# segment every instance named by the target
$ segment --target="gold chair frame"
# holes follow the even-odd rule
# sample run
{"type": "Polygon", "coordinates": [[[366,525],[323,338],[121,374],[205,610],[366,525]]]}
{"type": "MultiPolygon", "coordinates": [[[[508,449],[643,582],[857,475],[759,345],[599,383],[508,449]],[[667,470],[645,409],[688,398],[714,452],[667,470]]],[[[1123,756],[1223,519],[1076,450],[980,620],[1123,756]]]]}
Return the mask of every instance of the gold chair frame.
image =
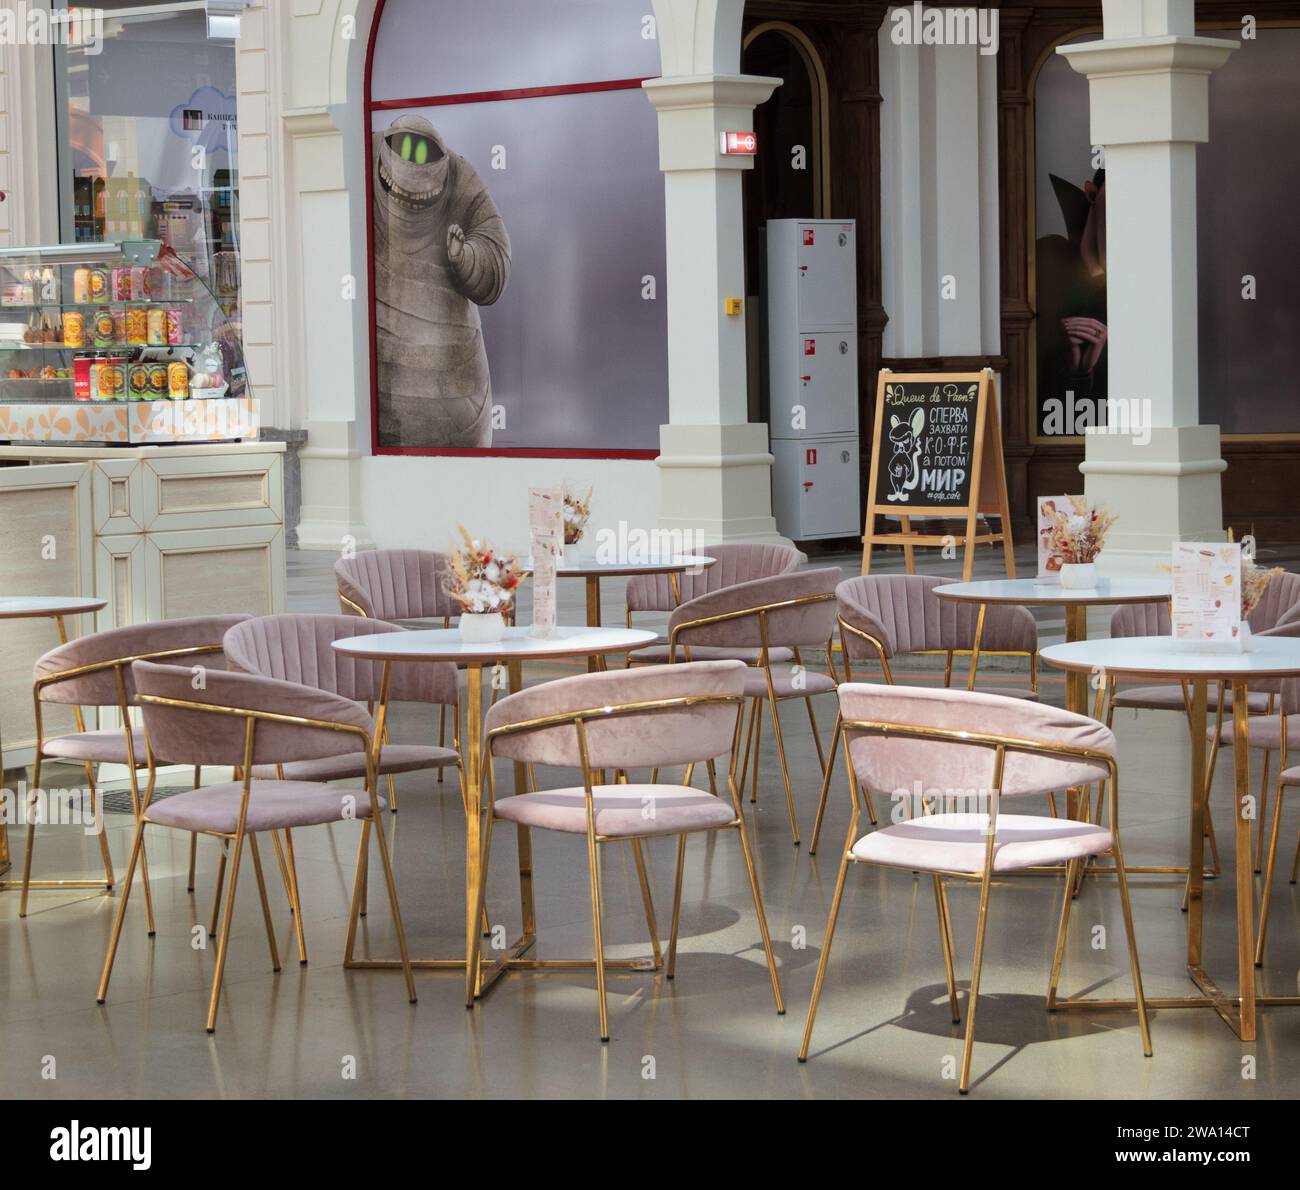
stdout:
{"type": "MultiPolygon", "coordinates": [[[[793,844],[798,847],[800,840],[793,794],[777,702],[802,699],[806,707],[823,779],[829,771],[826,755],[822,744],[810,693],[792,693],[778,698],[774,685],[769,653],[770,648],[767,617],[770,612],[835,600],[834,592],[826,592],[737,609],[680,623],[671,630],[669,637],[669,664],[675,663],[678,646],[684,650],[684,660],[690,661],[689,646],[678,641],[682,634],[705,626],[757,616],[759,622],[760,656],[754,667],[762,669],[766,678],[767,696],[750,698],[751,706],[745,736],[744,759],[739,778],[739,787],[743,790],[751,761],[751,740],[753,768],[750,801],[756,803],[762,727],[759,703],[767,701],[781,769],[793,844]]],[[[792,649],[796,666],[803,666],[799,647],[792,649]]],[[[831,643],[828,639],[826,651],[829,660],[831,643]]]]}
{"type": "MultiPolygon", "coordinates": [[[[1107,766],[1112,844],[1108,853],[1115,861],[1143,1052],[1148,1058],[1152,1052],[1146,1003],[1142,982],[1118,824],[1118,765],[1109,753],[1074,745],[955,729],[865,720],[843,721],[846,757],[852,737],[863,734],[949,742],[994,749],[995,755],[992,785],[988,799],[988,820],[983,872],[938,872],[932,873],[945,963],[948,996],[953,1024],[960,1023],[953,958],[952,926],[943,879],[979,880],[980,896],[972,973],[958,1091],[963,1095],[969,1092],[976,1012],[993,875],[997,819],[1007,752],[1017,752],[1090,762],[1107,766]]],[[[860,787],[851,760],[848,766],[851,817],[832,900],[798,1059],[806,1062],[849,866],[855,864],[908,869],[858,859],[851,851],[858,837],[860,787]]],[[[1074,1001],[1057,997],[1057,992],[1071,906],[1083,859],[1069,862],[1046,1002],[1047,1011],[1071,1007],[1074,1001]]]]}
{"type": "MultiPolygon", "coordinates": [[[[645,901],[657,968],[659,961],[659,939],[650,903],[641,846],[641,839],[678,835],[674,899],[665,974],[669,980],[675,976],[686,838],[690,834],[708,833],[735,828],[739,834],[777,1012],[784,1015],[785,1007],[736,779],[744,698],[740,695],[700,694],[647,700],[551,714],[490,729],[484,741],[483,781],[487,790],[482,853],[477,875],[475,917],[483,914],[494,823],[498,821],[495,812],[494,743],[506,737],[540,729],[570,725],[575,728],[583,777],[587,823],[586,837],[594,948],[601,1042],[609,1042],[606,978],[607,967],[631,965],[605,959],[603,950],[599,846],[605,843],[632,841],[645,901]],[[667,830],[644,835],[600,835],[595,829],[594,788],[601,781],[590,763],[587,722],[701,706],[731,703],[737,707],[727,778],[735,816],[728,824],[684,830],[667,830]]],[[[481,987],[481,940],[477,941],[466,974],[466,1006],[471,1008],[481,987]]],[[[526,932],[531,922],[531,864],[520,872],[526,932]]],[[[530,965],[535,968],[588,966],[584,963],[534,960],[530,965]]],[[[715,770],[714,758],[706,761],[712,778],[715,770]]],[[[528,828],[520,827],[525,839],[528,828]]],[[[621,770],[619,780],[627,779],[621,770]]]]}
{"type": "MultiPolygon", "coordinates": [[[[248,840],[260,897],[274,973],[281,968],[255,833],[245,831],[251,790],[256,727],[261,721],[357,735],[363,742],[367,765],[366,791],[371,807],[370,817],[362,820],[362,831],[352,897],[347,946],[351,950],[366,869],[365,859],[372,825],[381,857],[410,1004],[418,1002],[387,841],[381,823],[371,732],[359,726],[228,705],[205,703],[139,693],[140,703],[243,718],[245,725],[243,754],[238,777],[242,784],[242,795],[235,833],[203,831],[234,846],[206,1024],[206,1033],[214,1033],[232,921],[243,845],[248,840]]],[[[123,895],[118,906],[96,998],[98,1004],[104,1005],[126,912],[136,865],[143,857],[144,828],[151,824],[146,813],[155,788],[156,766],[146,729],[148,780],[129,859],[123,895]]],[[[297,882],[295,874],[291,896],[297,897],[297,882]]],[[[301,931],[301,912],[294,914],[301,931]]]]}
{"type": "MultiPolygon", "coordinates": [[[[136,660],[168,661],[184,657],[199,657],[223,651],[221,642],[136,654],[94,662],[41,676],[34,681],[33,692],[36,739],[29,804],[34,804],[36,791],[40,789],[42,761],[79,763],[71,758],[43,756],[45,740],[41,693],[43,689],[75,678],[113,670],[117,693],[116,708],[121,718],[125,742],[129,783],[134,817],[139,820],[141,805],[137,772],[142,767],[135,755],[130,708],[126,695],[125,668],[136,660]]],[[[106,833],[102,828],[98,831],[101,854],[105,875],[104,880],[32,880],[30,876],[34,851],[35,823],[29,815],[25,844],[23,876],[17,883],[22,888],[19,917],[27,917],[30,889],[81,888],[103,888],[111,895],[115,881],[106,833]]],[[[85,771],[92,813],[98,817],[98,793],[95,781],[95,766],[100,762],[86,760],[81,762],[85,771]]],[[[154,920],[146,857],[142,857],[141,865],[149,935],[154,934],[154,920]]],[[[188,890],[193,892],[197,839],[192,835],[189,861],[188,890]]],[[[78,734],[86,731],[82,705],[72,704],[78,734]]],[[[200,767],[195,767],[195,788],[200,784],[200,767]]]]}

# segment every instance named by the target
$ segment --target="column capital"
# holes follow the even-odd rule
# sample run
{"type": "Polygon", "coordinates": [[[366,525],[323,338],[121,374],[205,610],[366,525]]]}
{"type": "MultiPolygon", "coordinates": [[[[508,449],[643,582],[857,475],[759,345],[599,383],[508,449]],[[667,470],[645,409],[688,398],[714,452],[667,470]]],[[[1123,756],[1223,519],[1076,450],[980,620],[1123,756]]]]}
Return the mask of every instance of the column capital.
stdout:
{"type": "Polygon", "coordinates": [[[1106,146],[1179,142],[1204,142],[1208,140],[1208,75],[1221,66],[1238,46],[1236,42],[1192,36],[1164,35],[1153,37],[1106,39],[1057,48],[1075,71],[1089,78],[1091,93],[1091,138],[1093,143],[1106,146]]]}
{"type": "Polygon", "coordinates": [[[737,171],[753,169],[753,158],[738,155],[730,156],[720,153],[720,136],[727,131],[752,132],[754,107],[768,99],[783,80],[766,76],[702,74],[698,75],[668,76],[648,80],[641,85],[649,101],[659,113],[660,133],[660,167],[665,173],[702,170],[737,171]]]}

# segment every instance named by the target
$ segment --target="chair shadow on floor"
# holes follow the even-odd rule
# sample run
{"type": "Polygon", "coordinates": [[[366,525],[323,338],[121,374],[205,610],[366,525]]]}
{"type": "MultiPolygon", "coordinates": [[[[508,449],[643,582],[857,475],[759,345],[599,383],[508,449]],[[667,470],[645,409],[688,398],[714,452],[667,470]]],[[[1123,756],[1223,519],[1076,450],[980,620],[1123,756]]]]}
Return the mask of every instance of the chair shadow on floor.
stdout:
{"type": "MultiPolygon", "coordinates": [[[[1135,1016],[1131,1013],[1099,1011],[1095,1014],[1045,1010],[1045,994],[989,991],[982,988],[979,995],[976,1044],[1007,1047],[1009,1051],[997,1059],[972,1080],[972,1089],[981,1085],[1031,1045],[1138,1027],[1135,1016]]],[[[872,1024],[811,1053],[810,1057],[825,1056],[891,1026],[933,1036],[952,1038],[954,1063],[959,1063],[968,1002],[969,980],[957,980],[962,1023],[952,1022],[946,984],[942,982],[922,986],[909,994],[899,1015],[872,1024]]],[[[1108,984],[1125,985],[1125,973],[1116,973],[1081,989],[1068,991],[1069,996],[1097,996],[1108,984]]],[[[1117,986],[1112,995],[1129,995],[1117,986]]]]}

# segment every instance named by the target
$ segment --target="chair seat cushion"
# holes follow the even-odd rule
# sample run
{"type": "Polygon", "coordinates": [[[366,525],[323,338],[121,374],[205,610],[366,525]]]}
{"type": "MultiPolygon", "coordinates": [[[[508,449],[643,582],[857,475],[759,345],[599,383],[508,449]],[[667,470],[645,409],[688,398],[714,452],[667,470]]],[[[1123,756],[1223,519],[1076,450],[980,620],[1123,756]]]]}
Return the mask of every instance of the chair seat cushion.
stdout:
{"type": "MultiPolygon", "coordinates": [[[[835,681],[826,674],[805,668],[796,684],[795,671],[791,669],[772,670],[773,686],[778,699],[790,697],[804,697],[834,692],[837,688],[835,681]]],[[[750,698],[767,696],[766,679],[762,668],[751,668],[744,671],[744,697],[750,698]]]]}
{"type": "MultiPolygon", "coordinates": [[[[985,814],[954,813],[924,816],[875,831],[858,840],[851,852],[859,860],[912,870],[978,873],[984,870],[986,845],[985,814]]],[[[1046,817],[1000,814],[998,818],[994,856],[995,872],[1017,871],[1031,866],[1059,864],[1074,859],[1106,852],[1113,842],[1109,830],[1089,823],[1046,817]]]]}
{"type": "MultiPolygon", "coordinates": [[[[596,833],[605,836],[638,836],[676,833],[726,825],[735,821],[734,806],[708,793],[688,787],[661,784],[620,784],[595,786],[594,795],[596,833]]],[[[587,828],[585,793],[581,786],[512,796],[495,802],[495,817],[526,826],[585,835],[587,828]]]]}
{"type": "MultiPolygon", "coordinates": [[[[378,771],[380,775],[402,773],[443,767],[456,764],[459,759],[458,752],[444,747],[418,745],[387,744],[382,747],[378,771]]],[[[288,763],[283,766],[283,779],[289,781],[325,782],[348,779],[364,779],[366,775],[365,754],[358,752],[343,755],[288,763]]],[[[276,766],[255,766],[253,773],[254,778],[275,779],[277,775],[276,766]]]]}
{"type": "MultiPolygon", "coordinates": [[[[756,664],[761,656],[762,648],[738,646],[731,647],[698,645],[690,647],[690,661],[718,660],[740,660],[750,665],[756,664]]],[[[666,663],[669,659],[669,648],[667,644],[655,644],[632,652],[628,655],[633,664],[650,663],[666,663]]],[[[769,659],[775,663],[785,663],[793,660],[793,650],[783,647],[774,647],[769,650],[769,659]]],[[[679,645],[676,650],[676,661],[681,662],[688,659],[684,648],[679,645]]]]}
{"type": "MultiPolygon", "coordinates": [[[[370,799],[356,790],[336,789],[310,782],[253,780],[245,828],[249,833],[322,824],[371,816],[370,799]]],[[[150,823],[191,831],[233,834],[237,828],[243,783],[232,782],[208,786],[169,797],[150,805],[145,816],[150,823]]],[[[381,797],[379,803],[381,811],[386,803],[381,797]]]]}
{"type": "MultiPolygon", "coordinates": [[[[1281,740],[1281,716],[1277,715],[1250,716],[1248,723],[1248,739],[1251,747],[1269,750],[1279,750],[1281,740]]],[[[1288,749],[1300,747],[1300,716],[1288,716],[1287,744],[1288,749]]],[[[1225,721],[1219,727],[1219,743],[1230,747],[1233,743],[1233,722],[1225,721]]],[[[1213,724],[1206,729],[1207,739],[1213,743],[1215,730],[1213,724]]]]}
{"type": "Polygon", "coordinates": [[[1289,786],[1300,785],[1300,766],[1295,766],[1285,770],[1280,774],[1279,779],[1281,784],[1289,786]]]}
{"type": "MultiPolygon", "coordinates": [[[[1186,706],[1182,685],[1165,685],[1127,688],[1120,687],[1115,696],[1113,705],[1118,708],[1164,710],[1185,712],[1186,706]]],[[[1268,694],[1250,692],[1247,699],[1248,709],[1253,713],[1263,713],[1267,708],[1268,694]]],[[[1212,710],[1216,709],[1218,701],[1218,685],[1211,685],[1208,690],[1208,707],[1212,710]]],[[[1232,709],[1232,691],[1228,690],[1224,704],[1225,710],[1232,709]]]]}
{"type": "MultiPolygon", "coordinates": [[[[120,728],[75,733],[44,740],[42,755],[91,762],[127,764],[126,734],[120,728]]],[[[133,747],[137,764],[143,767],[147,762],[144,728],[136,725],[133,729],[133,747]]]]}

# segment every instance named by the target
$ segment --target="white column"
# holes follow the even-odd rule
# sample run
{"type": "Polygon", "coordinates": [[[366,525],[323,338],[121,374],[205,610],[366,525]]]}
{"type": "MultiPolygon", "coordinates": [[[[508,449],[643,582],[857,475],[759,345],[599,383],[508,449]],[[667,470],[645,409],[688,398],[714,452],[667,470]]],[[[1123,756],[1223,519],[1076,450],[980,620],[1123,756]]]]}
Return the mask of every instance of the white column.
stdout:
{"type": "Polygon", "coordinates": [[[742,0],[654,0],[664,75],[643,85],[659,115],[660,165],[665,175],[670,423],[660,427],[660,525],[667,529],[689,531],[705,544],[726,541],[782,541],[771,513],[771,463],[766,425],[747,422],[746,335],[744,315],[726,313],[726,299],[744,297],[742,171],[753,167],[749,158],[721,154],[719,141],[723,131],[752,131],[754,106],[766,100],[781,80],[739,74],[742,0]]]}
{"type": "MultiPolygon", "coordinates": [[[[1140,427],[1137,436],[1090,431],[1082,470],[1089,499],[1106,504],[1119,517],[1103,558],[1110,573],[1139,573],[1168,563],[1171,541],[1222,538],[1221,473],[1227,466],[1220,456],[1219,427],[1199,425],[1195,144],[1208,140],[1208,75],[1224,62],[1236,43],[1194,36],[1193,0],[1103,0],[1104,39],[1058,49],[1090,83],[1092,141],[1105,149],[1108,393],[1140,427]]],[[[1110,422],[1115,426],[1117,409],[1112,403],[1110,422]]]]}

